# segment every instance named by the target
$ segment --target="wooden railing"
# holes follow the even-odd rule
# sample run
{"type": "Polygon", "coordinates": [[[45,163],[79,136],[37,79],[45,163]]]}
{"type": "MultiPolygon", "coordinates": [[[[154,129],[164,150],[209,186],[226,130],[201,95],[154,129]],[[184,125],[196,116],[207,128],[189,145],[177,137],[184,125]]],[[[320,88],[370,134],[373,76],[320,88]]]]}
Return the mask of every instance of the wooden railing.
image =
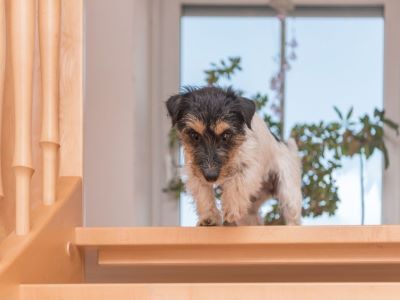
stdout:
{"type": "Polygon", "coordinates": [[[83,96],[82,71],[83,0],[0,0],[0,205],[0,299],[20,300],[18,287],[21,282],[39,282],[43,283],[56,282],[83,282],[83,273],[81,256],[72,244],[75,227],[82,226],[82,100],[83,96]]]}
{"type": "MultiPolygon", "coordinates": [[[[32,159],[32,110],[33,88],[33,76],[36,16],[36,1],[28,0],[13,0],[9,2],[11,23],[10,33],[12,66],[13,70],[14,116],[15,130],[13,164],[15,175],[16,235],[24,235],[28,233],[30,228],[29,214],[30,210],[31,179],[34,172],[34,165],[32,159]]],[[[42,197],[44,204],[49,205],[54,204],[56,197],[56,187],[58,175],[59,123],[59,64],[60,50],[61,0],[38,0],[38,21],[41,76],[42,106],[41,138],[40,142],[43,160],[42,197]]],[[[1,0],[0,5],[0,30],[2,41],[0,48],[0,91],[2,96],[5,73],[5,23],[5,1],[1,0]]],[[[4,194],[0,183],[0,195],[4,194]]]]}
{"type": "Polygon", "coordinates": [[[13,165],[16,179],[16,234],[23,235],[29,232],[29,209],[30,187],[31,176],[33,175],[32,152],[32,113],[33,65],[34,45],[35,7],[33,1],[17,0],[11,2],[11,44],[13,75],[14,79],[15,127],[15,137],[13,165]]]}
{"type": "Polygon", "coordinates": [[[56,180],[58,176],[58,159],[59,137],[59,122],[58,118],[59,104],[59,67],[60,45],[61,5],[60,0],[39,0],[39,30],[40,52],[42,83],[42,94],[43,96],[41,144],[43,157],[43,201],[46,205],[50,205],[55,202],[56,196],[56,180]]]}

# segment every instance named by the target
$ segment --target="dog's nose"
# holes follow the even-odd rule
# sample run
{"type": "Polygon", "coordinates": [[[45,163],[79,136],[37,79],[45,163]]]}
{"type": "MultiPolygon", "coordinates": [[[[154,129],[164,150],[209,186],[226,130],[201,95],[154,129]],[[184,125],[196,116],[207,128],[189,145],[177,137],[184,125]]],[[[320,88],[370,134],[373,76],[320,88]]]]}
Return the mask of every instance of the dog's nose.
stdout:
{"type": "Polygon", "coordinates": [[[213,168],[208,168],[210,169],[205,169],[203,172],[205,178],[208,182],[212,182],[216,181],[219,175],[219,171],[217,169],[213,168]]]}

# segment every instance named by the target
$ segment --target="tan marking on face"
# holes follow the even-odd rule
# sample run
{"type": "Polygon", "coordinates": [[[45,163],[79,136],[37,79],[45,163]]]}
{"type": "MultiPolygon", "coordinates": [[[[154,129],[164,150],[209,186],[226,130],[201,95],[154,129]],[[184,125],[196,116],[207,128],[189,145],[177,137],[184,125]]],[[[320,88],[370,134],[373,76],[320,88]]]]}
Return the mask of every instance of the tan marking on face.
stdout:
{"type": "Polygon", "coordinates": [[[186,124],[198,133],[201,134],[203,134],[205,130],[206,127],[204,123],[195,117],[191,115],[190,115],[186,117],[186,124]]]}
{"type": "Polygon", "coordinates": [[[213,129],[216,135],[220,135],[221,134],[226,130],[230,128],[230,125],[224,121],[220,120],[219,121],[218,120],[213,128],[213,129]]]}

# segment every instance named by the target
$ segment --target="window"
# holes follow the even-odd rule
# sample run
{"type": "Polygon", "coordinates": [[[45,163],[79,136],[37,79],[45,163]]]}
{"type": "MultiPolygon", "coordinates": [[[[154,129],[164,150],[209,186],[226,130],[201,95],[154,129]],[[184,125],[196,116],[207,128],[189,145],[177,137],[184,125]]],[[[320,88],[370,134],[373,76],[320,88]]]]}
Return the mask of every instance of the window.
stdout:
{"type": "MultiPolygon", "coordinates": [[[[292,63],[292,68],[287,75],[287,90],[285,122],[286,128],[290,128],[296,123],[324,120],[330,120],[336,117],[335,112],[332,108],[335,104],[341,111],[346,111],[353,105],[355,118],[366,113],[372,114],[375,108],[382,109],[383,105],[383,42],[384,24],[382,16],[372,17],[331,17],[325,18],[300,17],[293,19],[289,19],[288,26],[296,29],[296,36],[299,42],[297,53],[298,59],[292,63]]],[[[336,174],[341,202],[334,217],[325,217],[314,219],[304,220],[304,224],[360,224],[361,214],[360,191],[360,160],[356,157],[344,160],[342,169],[336,174]]],[[[382,157],[380,153],[376,153],[365,164],[364,180],[365,192],[365,224],[381,224],[382,157]]]]}
{"type": "MultiPolygon", "coordinates": [[[[270,93],[269,80],[272,76],[275,68],[275,64],[272,58],[278,53],[279,45],[279,21],[273,17],[218,17],[184,16],[181,21],[181,85],[192,85],[196,86],[205,84],[205,77],[204,70],[210,67],[210,63],[218,62],[223,59],[236,56],[241,57],[243,71],[234,76],[229,84],[240,88],[249,93],[258,91],[270,93]]],[[[180,210],[181,226],[192,226],[196,224],[197,218],[194,209],[193,203],[188,195],[182,195],[181,200],[180,210]]]]}
{"type": "MultiPolygon", "coordinates": [[[[293,125],[300,122],[312,122],[335,119],[334,105],[345,111],[354,105],[354,117],[367,113],[371,114],[375,108],[381,109],[383,105],[383,46],[384,24],[381,9],[363,9],[348,11],[344,14],[342,10],[300,9],[298,15],[287,19],[287,42],[295,38],[299,46],[295,50],[296,59],[292,63],[286,79],[285,121],[286,135],[293,125]]],[[[181,85],[204,85],[204,71],[214,62],[234,56],[241,57],[243,70],[233,77],[229,83],[241,89],[250,97],[259,91],[271,95],[270,80],[277,70],[278,66],[280,23],[272,13],[267,11],[262,15],[252,14],[247,9],[242,15],[238,9],[231,14],[227,12],[222,16],[214,16],[189,13],[181,18],[181,85]]],[[[343,168],[335,174],[338,184],[341,202],[334,217],[325,216],[314,219],[305,219],[304,224],[360,224],[360,171],[359,160],[355,158],[344,161],[343,168]]],[[[364,175],[366,212],[364,224],[379,224],[381,220],[382,158],[380,154],[376,154],[366,163],[364,175]]],[[[183,195],[181,199],[181,225],[190,226],[196,223],[194,208],[189,196],[183,195]]]]}

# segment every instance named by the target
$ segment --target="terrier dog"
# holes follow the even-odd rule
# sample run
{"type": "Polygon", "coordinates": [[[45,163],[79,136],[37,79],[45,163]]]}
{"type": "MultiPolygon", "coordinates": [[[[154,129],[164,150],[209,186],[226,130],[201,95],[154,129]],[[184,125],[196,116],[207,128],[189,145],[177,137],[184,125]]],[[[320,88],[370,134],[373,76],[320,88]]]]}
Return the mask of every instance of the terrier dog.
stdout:
{"type": "Polygon", "coordinates": [[[287,225],[299,225],[301,218],[302,197],[301,192],[301,166],[295,142],[290,139],[286,145],[272,134],[261,117],[255,114],[256,107],[254,102],[238,95],[231,89],[223,89],[215,87],[205,87],[203,88],[187,88],[181,93],[171,97],[166,101],[167,110],[184,148],[185,168],[188,178],[186,185],[187,189],[192,195],[195,201],[199,219],[198,226],[215,226],[223,224],[227,226],[259,224],[258,210],[262,203],[272,197],[279,199],[280,210],[287,225]],[[214,191],[215,186],[221,187],[222,191],[221,203],[222,207],[222,216],[216,205],[214,191]]]}

